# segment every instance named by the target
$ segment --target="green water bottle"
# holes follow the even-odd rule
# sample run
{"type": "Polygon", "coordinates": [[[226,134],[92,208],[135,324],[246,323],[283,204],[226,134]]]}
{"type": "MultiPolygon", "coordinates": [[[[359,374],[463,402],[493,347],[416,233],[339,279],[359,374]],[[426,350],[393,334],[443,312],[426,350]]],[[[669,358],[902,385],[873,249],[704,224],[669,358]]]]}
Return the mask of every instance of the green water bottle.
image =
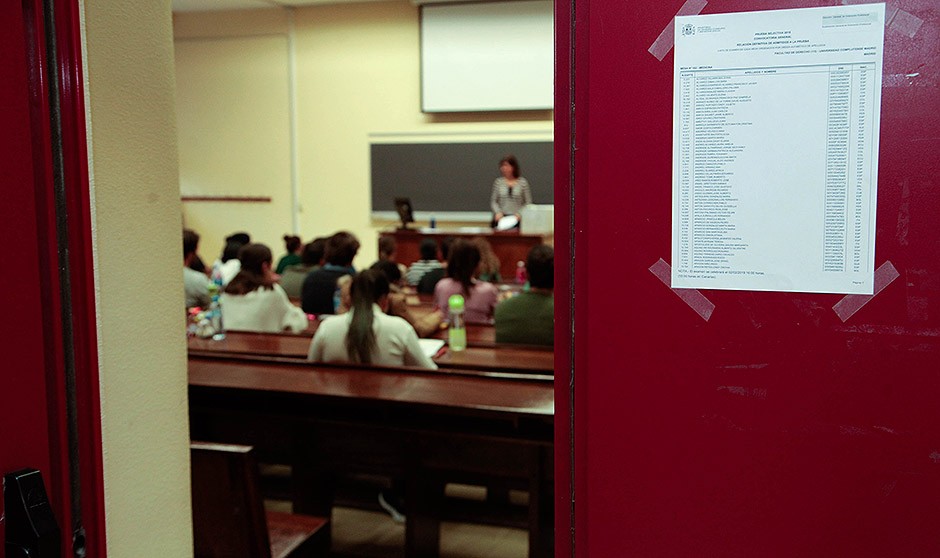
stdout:
{"type": "Polygon", "coordinates": [[[458,293],[450,296],[448,300],[449,316],[449,320],[448,343],[452,351],[461,351],[465,349],[467,345],[466,336],[466,328],[464,322],[464,297],[458,293]]]}

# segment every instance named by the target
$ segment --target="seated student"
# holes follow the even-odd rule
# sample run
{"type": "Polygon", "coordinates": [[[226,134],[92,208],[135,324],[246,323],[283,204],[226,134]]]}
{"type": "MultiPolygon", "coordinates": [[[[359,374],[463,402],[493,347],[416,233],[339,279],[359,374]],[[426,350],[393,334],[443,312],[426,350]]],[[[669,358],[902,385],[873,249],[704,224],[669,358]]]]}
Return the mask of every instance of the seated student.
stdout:
{"type": "Polygon", "coordinates": [[[443,268],[443,264],[437,259],[438,245],[432,238],[424,238],[419,245],[420,259],[412,264],[408,269],[405,278],[408,285],[415,286],[426,273],[434,269],[439,269],[443,268]]]}
{"type": "Polygon", "coordinates": [[[209,281],[206,275],[191,268],[192,262],[198,258],[196,252],[198,247],[199,235],[190,229],[183,229],[183,238],[184,266],[183,270],[185,301],[186,308],[198,307],[207,308],[210,302],[208,286],[209,281]]]}
{"type": "Polygon", "coordinates": [[[389,284],[382,272],[370,269],[357,274],[352,281],[351,290],[352,307],[349,313],[325,318],[319,326],[311,342],[307,360],[325,362],[351,362],[389,366],[415,366],[432,369],[437,368],[435,363],[422,351],[415,331],[404,319],[386,315],[384,311],[388,304],[389,284]]]}
{"type": "Polygon", "coordinates": [[[210,270],[208,270],[205,264],[199,255],[197,254],[190,264],[186,266],[195,271],[199,272],[208,277],[210,270]]]}
{"type": "Polygon", "coordinates": [[[279,283],[290,298],[301,298],[301,293],[302,285],[308,273],[322,265],[327,238],[318,238],[305,245],[301,254],[301,262],[297,264],[286,267],[280,275],[279,283]]]}
{"type": "Polygon", "coordinates": [[[532,247],[527,257],[526,269],[529,277],[529,290],[498,304],[495,310],[495,326],[496,342],[553,346],[553,249],[545,244],[532,247]]]}
{"type": "Polygon", "coordinates": [[[294,332],[300,332],[308,326],[308,320],[303,311],[292,304],[283,289],[276,283],[272,269],[273,258],[270,249],[262,244],[248,244],[241,249],[239,253],[241,268],[239,272],[224,289],[221,300],[223,323],[227,329],[266,332],[279,332],[288,329],[294,332]]]}
{"type": "Polygon", "coordinates": [[[404,275],[407,271],[407,267],[397,261],[397,244],[395,239],[390,236],[383,236],[379,238],[378,247],[379,261],[389,261],[396,264],[400,271],[400,274],[404,275]]]}
{"type": "Polygon", "coordinates": [[[493,284],[477,280],[474,276],[480,263],[481,256],[478,247],[466,240],[459,239],[452,245],[447,267],[447,276],[436,284],[434,295],[435,306],[445,315],[448,311],[448,298],[454,294],[462,294],[465,300],[464,320],[468,323],[477,323],[488,324],[492,323],[493,314],[498,298],[498,290],[493,284]]]}
{"type": "Polygon", "coordinates": [[[390,284],[389,305],[387,314],[404,318],[415,330],[419,337],[429,337],[440,329],[443,317],[440,311],[436,309],[425,315],[418,317],[412,312],[407,303],[405,294],[400,291],[401,275],[397,265],[392,262],[379,260],[369,268],[383,273],[390,284]]]}
{"type": "Polygon", "coordinates": [[[442,267],[433,269],[425,273],[418,282],[417,289],[418,293],[423,294],[433,294],[437,283],[445,276],[446,270],[446,263],[449,258],[450,247],[456,239],[453,237],[445,237],[442,241],[440,245],[441,258],[443,262],[442,267]]]}
{"type": "Polygon", "coordinates": [[[502,281],[500,273],[501,264],[490,243],[484,237],[474,237],[471,241],[476,245],[480,252],[481,256],[481,262],[476,275],[479,280],[495,283],[502,281]]]}
{"type": "Polygon", "coordinates": [[[240,249],[244,246],[250,244],[250,237],[247,233],[241,232],[237,232],[225,238],[226,243],[221,258],[214,263],[212,273],[214,274],[217,268],[221,275],[222,286],[227,285],[238,273],[241,265],[238,256],[240,249]]]}
{"type": "Polygon", "coordinates": [[[333,314],[337,311],[334,302],[334,297],[337,287],[337,280],[344,275],[355,275],[355,269],[351,266],[360,246],[359,241],[349,232],[342,231],[336,233],[327,240],[325,251],[326,264],[308,274],[302,285],[301,293],[302,309],[309,314],[333,314]]]}
{"type": "Polygon", "coordinates": [[[287,253],[279,259],[275,271],[278,274],[283,273],[284,269],[289,266],[301,263],[301,251],[303,247],[300,237],[286,234],[283,238],[287,253]]]}

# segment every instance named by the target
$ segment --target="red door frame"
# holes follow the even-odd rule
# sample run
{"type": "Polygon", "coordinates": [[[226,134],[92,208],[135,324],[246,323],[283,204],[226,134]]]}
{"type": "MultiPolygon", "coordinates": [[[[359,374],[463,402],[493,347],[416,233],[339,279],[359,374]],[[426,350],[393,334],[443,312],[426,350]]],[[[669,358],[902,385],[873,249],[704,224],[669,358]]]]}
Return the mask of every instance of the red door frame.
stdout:
{"type": "Polygon", "coordinates": [[[577,271],[574,254],[573,178],[574,158],[577,153],[571,133],[575,115],[573,101],[574,86],[573,63],[574,42],[572,34],[574,0],[554,0],[555,52],[554,175],[555,325],[555,421],[554,425],[555,511],[555,540],[554,547],[556,556],[574,556],[574,506],[573,481],[575,450],[573,434],[574,400],[573,378],[574,332],[573,328],[574,300],[574,276],[577,271]]]}
{"type": "MultiPolygon", "coordinates": [[[[29,92],[29,129],[26,133],[32,156],[32,186],[27,180],[20,186],[34,193],[35,232],[41,302],[35,312],[41,316],[42,336],[31,340],[27,354],[42,354],[48,436],[47,489],[63,535],[63,556],[73,556],[73,536],[77,547],[84,546],[86,555],[105,557],[105,529],[93,259],[91,228],[91,204],[88,176],[82,70],[81,23],[77,0],[23,0],[21,16],[10,23],[23,29],[24,45],[5,52],[13,64],[21,64],[29,92]]],[[[13,206],[13,212],[30,211],[29,205],[13,206]]],[[[34,400],[16,402],[25,407],[38,403],[34,400]]],[[[22,143],[23,136],[8,140],[22,143]]]]}
{"type": "MultiPolygon", "coordinates": [[[[34,121],[35,108],[43,99],[34,94],[30,84],[32,76],[28,64],[27,16],[19,3],[3,4],[0,20],[3,54],[0,64],[3,86],[0,90],[0,116],[4,133],[0,137],[0,154],[3,158],[5,211],[0,235],[9,243],[4,252],[5,276],[2,304],[6,317],[0,325],[0,336],[4,357],[3,387],[0,391],[0,422],[3,434],[0,449],[0,473],[5,474],[27,467],[40,469],[50,487],[50,497],[59,510],[68,499],[68,476],[62,481],[62,465],[67,462],[63,417],[48,410],[61,408],[55,404],[64,390],[57,356],[61,354],[55,342],[58,319],[50,321],[47,308],[56,305],[56,290],[49,285],[49,277],[54,278],[55,253],[50,260],[43,235],[48,229],[46,195],[51,189],[51,177],[45,172],[51,165],[45,149],[48,136],[34,121]],[[42,305],[44,292],[51,294],[42,305]]],[[[0,515],[0,536],[5,543],[5,505],[0,515]]]]}
{"type": "Polygon", "coordinates": [[[63,174],[66,191],[66,210],[69,217],[68,250],[72,324],[73,358],[75,369],[75,388],[77,439],[79,454],[78,470],[81,487],[81,508],[86,540],[86,555],[106,557],[103,463],[101,432],[94,271],[90,186],[89,181],[83,80],[81,20],[78,0],[55,0],[54,4],[61,126],[61,139],[63,159],[63,174]]]}

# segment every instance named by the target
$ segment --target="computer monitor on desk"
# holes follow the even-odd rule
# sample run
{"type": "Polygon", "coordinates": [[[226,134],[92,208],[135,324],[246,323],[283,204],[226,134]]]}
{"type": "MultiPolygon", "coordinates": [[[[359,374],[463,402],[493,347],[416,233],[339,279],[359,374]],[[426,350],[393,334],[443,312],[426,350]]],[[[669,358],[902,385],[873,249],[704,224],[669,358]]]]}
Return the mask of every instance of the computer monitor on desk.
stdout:
{"type": "Polygon", "coordinates": [[[410,198],[404,197],[396,197],[394,203],[401,222],[400,230],[404,230],[408,229],[408,223],[414,222],[412,207],[410,200],[410,198]]]}
{"type": "Polygon", "coordinates": [[[554,233],[554,208],[553,204],[543,204],[541,205],[531,204],[524,207],[521,212],[521,234],[536,234],[549,235],[554,233]]]}

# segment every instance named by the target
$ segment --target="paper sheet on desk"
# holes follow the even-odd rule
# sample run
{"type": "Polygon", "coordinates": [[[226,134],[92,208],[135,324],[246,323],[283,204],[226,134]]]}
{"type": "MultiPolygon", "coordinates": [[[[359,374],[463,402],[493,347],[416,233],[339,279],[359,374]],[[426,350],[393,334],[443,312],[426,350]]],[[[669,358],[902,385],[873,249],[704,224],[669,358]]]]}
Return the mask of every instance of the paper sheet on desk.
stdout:
{"type": "Polygon", "coordinates": [[[502,231],[509,230],[515,227],[519,224],[519,219],[514,215],[509,215],[503,217],[498,221],[496,226],[496,230],[502,231]]]}
{"type": "Polygon", "coordinates": [[[419,343],[425,355],[432,357],[436,355],[445,344],[445,340],[433,339],[428,339],[420,338],[419,343]]]}

